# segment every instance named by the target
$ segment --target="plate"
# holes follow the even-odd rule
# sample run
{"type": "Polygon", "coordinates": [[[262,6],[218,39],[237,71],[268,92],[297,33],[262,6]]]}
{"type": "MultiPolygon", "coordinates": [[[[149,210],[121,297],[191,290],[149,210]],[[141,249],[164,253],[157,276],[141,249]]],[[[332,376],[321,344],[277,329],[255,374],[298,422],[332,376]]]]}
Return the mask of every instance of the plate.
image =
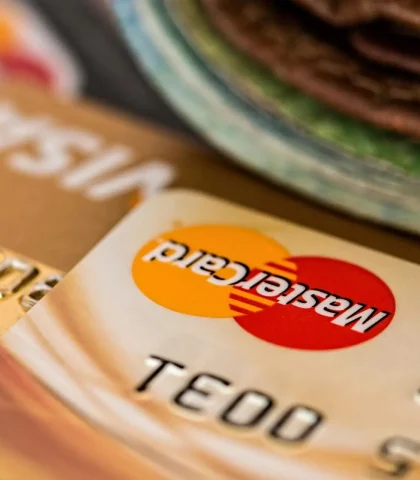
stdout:
{"type": "Polygon", "coordinates": [[[168,100],[210,141],[233,156],[238,162],[273,182],[290,187],[323,203],[351,214],[420,234],[420,180],[418,176],[385,159],[357,155],[314,135],[287,116],[276,115],[256,103],[218,72],[187,38],[178,21],[174,21],[174,3],[149,0],[115,0],[113,6],[122,25],[128,40],[142,68],[146,69],[168,100]]]}

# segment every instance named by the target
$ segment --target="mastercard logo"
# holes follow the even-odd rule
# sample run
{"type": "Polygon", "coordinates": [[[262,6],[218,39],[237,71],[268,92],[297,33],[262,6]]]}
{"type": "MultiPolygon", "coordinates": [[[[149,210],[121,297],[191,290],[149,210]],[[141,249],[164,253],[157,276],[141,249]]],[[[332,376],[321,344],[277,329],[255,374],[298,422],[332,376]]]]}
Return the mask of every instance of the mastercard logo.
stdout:
{"type": "Polygon", "coordinates": [[[330,350],[350,347],[369,341],[384,331],[390,324],[395,314],[395,299],[389,287],[375,274],[355,264],[332,258],[313,256],[295,256],[283,245],[254,230],[226,225],[204,225],[183,228],[166,233],[144,245],[137,254],[133,263],[132,271],[134,282],[142,293],[152,301],[172,311],[187,315],[212,318],[218,321],[235,321],[237,325],[255,337],[275,345],[302,350],[330,350]]]}

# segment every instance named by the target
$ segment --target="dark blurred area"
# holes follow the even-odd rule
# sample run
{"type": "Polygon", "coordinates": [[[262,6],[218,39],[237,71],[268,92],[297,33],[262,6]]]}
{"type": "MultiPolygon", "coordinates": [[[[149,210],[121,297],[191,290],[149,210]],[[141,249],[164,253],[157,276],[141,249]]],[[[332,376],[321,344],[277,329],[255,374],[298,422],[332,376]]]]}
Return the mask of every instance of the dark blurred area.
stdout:
{"type": "Polygon", "coordinates": [[[84,82],[83,93],[87,96],[113,106],[174,129],[192,135],[191,131],[185,124],[165,103],[151,86],[148,80],[141,75],[131,56],[126,49],[117,29],[108,15],[102,0],[93,1],[83,0],[25,0],[28,4],[36,8],[63,38],[75,57],[79,61],[85,77],[84,82]]]}

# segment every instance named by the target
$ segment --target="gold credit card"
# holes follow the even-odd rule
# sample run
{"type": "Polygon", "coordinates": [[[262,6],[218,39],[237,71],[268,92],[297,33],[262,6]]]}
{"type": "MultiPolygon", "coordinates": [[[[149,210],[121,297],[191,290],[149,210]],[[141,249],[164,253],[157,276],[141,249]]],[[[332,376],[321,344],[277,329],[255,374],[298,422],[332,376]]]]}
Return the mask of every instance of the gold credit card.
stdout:
{"type": "Polygon", "coordinates": [[[23,368],[1,346],[0,353],[0,476],[1,480],[77,480],[83,478],[95,480],[137,480],[141,478],[156,480],[166,478],[160,472],[160,468],[141,459],[121,443],[96,430],[81,419],[58,400],[23,368]]]}
{"type": "Polygon", "coordinates": [[[7,331],[14,324],[52,289],[58,284],[62,277],[60,272],[33,260],[0,247],[0,335],[7,331]]]}
{"type": "MultiPolygon", "coordinates": [[[[162,479],[165,465],[152,464],[137,456],[125,446],[110,438],[106,433],[100,432],[81,419],[60,401],[38,381],[0,345],[0,480],[73,480],[84,478],[95,480],[138,480],[139,477],[156,480],[162,479]]],[[[59,272],[26,257],[4,249],[0,249],[0,335],[6,331],[58,284],[62,277],[59,272]]]]}
{"type": "Polygon", "coordinates": [[[3,345],[73,411],[123,445],[173,465],[163,478],[214,478],[250,480],[382,480],[386,478],[420,479],[419,376],[419,302],[420,266],[199,193],[175,189],[155,196],[129,214],[74,270],[3,337],[3,345]]]}
{"type": "Polygon", "coordinates": [[[65,272],[74,267],[133,206],[168,186],[197,189],[260,210],[411,260],[420,259],[418,240],[353,220],[331,212],[270,185],[236,168],[228,159],[187,139],[103,107],[91,104],[58,99],[47,92],[23,85],[5,84],[0,87],[0,125],[2,134],[0,141],[0,244],[65,272]]]}

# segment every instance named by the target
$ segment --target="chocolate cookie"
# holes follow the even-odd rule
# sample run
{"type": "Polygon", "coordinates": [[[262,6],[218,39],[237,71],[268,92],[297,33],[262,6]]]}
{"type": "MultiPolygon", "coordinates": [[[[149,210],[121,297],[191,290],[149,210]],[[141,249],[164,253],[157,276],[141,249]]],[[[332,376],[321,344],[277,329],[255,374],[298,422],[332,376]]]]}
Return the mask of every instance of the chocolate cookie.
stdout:
{"type": "Polygon", "coordinates": [[[354,32],[349,31],[351,43],[359,53],[372,61],[418,74],[420,73],[420,2],[416,0],[315,0],[293,0],[298,4],[315,14],[327,22],[338,27],[348,27],[368,23],[354,32]]]}
{"type": "MultiPolygon", "coordinates": [[[[323,19],[337,26],[352,25],[366,23],[376,19],[386,19],[396,21],[400,23],[416,27],[420,27],[420,2],[417,0],[293,0],[297,3],[316,14],[323,19]]],[[[277,0],[278,4],[284,3],[277,0]]]]}
{"type": "Polygon", "coordinates": [[[420,75],[420,32],[400,31],[387,25],[377,24],[379,25],[371,25],[358,29],[350,34],[350,38],[353,46],[359,53],[371,61],[403,70],[420,75]]]}
{"type": "Polygon", "coordinates": [[[235,46],[255,58],[267,67],[279,78],[344,113],[383,128],[401,133],[420,139],[420,84],[419,77],[391,69],[384,68],[367,61],[355,52],[348,43],[347,30],[330,27],[325,23],[301,8],[294,6],[291,1],[273,2],[261,0],[202,0],[213,22],[235,46]]]}

